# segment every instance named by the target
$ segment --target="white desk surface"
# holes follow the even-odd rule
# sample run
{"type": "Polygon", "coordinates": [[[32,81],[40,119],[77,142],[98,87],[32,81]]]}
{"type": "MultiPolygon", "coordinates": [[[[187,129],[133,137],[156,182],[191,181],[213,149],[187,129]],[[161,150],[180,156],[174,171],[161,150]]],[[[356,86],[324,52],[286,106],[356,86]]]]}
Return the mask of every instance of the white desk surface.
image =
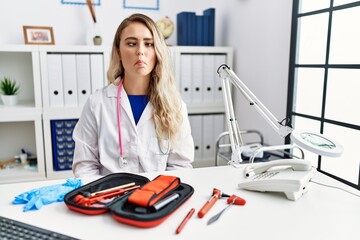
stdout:
{"type": "MultiPolygon", "coordinates": [[[[230,166],[191,169],[172,171],[161,173],[149,173],[143,174],[152,179],[160,174],[175,175],[180,177],[182,182],[192,185],[195,190],[194,195],[159,226],[151,228],[139,228],[119,223],[112,218],[110,212],[101,215],[89,216],[69,210],[63,202],[46,205],[39,210],[26,212],[22,211],[23,205],[15,205],[11,203],[15,196],[23,192],[36,188],[65,182],[65,180],[59,180],[6,184],[0,185],[0,215],[18,220],[72,236],[81,239],[119,239],[123,240],[132,239],[167,239],[269,239],[337,239],[360,239],[359,233],[360,213],[360,198],[343,191],[318,185],[313,183],[309,183],[309,192],[296,201],[290,201],[281,193],[268,193],[254,192],[236,189],[243,169],[230,166]],[[197,213],[212,193],[214,187],[219,189],[228,194],[236,194],[247,200],[246,206],[231,206],[218,221],[209,226],[206,224],[209,218],[227,206],[226,199],[220,199],[206,215],[201,219],[197,217],[197,213]],[[175,230],[192,207],[196,208],[196,212],[179,235],[175,234],[175,230]]],[[[359,195],[359,191],[330,178],[320,173],[316,173],[314,180],[335,186],[341,187],[359,195]]]]}

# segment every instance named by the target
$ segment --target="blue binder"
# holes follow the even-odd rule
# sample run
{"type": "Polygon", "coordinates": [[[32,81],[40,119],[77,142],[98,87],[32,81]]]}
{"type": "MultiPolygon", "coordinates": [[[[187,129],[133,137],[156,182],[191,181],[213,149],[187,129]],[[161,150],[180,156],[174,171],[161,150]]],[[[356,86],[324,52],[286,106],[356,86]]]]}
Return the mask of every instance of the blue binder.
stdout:
{"type": "Polygon", "coordinates": [[[215,26],[215,8],[210,8],[203,11],[204,16],[209,16],[209,27],[208,42],[208,46],[214,46],[215,26]]]}

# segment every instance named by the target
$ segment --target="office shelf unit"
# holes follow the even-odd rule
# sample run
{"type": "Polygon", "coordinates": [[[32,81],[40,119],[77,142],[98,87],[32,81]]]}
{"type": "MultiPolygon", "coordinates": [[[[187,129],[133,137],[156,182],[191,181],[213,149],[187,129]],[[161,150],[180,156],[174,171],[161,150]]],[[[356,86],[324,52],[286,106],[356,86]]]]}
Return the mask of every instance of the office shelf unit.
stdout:
{"type": "Polygon", "coordinates": [[[217,70],[220,65],[226,64],[232,68],[233,54],[233,49],[230,47],[214,47],[182,46],[172,48],[172,54],[174,61],[176,84],[188,108],[189,118],[192,129],[195,147],[195,160],[193,164],[194,167],[199,167],[214,166],[215,160],[216,139],[219,134],[224,131],[225,125],[225,108],[223,100],[222,83],[220,78],[218,77],[217,70]]]}
{"type": "MultiPolygon", "coordinates": [[[[0,170],[0,183],[41,180],[73,177],[72,172],[69,168],[71,161],[71,148],[67,149],[69,158],[64,166],[63,158],[53,160],[60,155],[58,151],[54,156],[54,151],[64,146],[60,144],[55,150],[56,139],[53,132],[55,127],[75,121],[80,117],[83,104],[90,94],[107,83],[106,73],[110,59],[111,46],[56,46],[34,45],[6,45],[0,47],[0,77],[9,76],[17,80],[21,87],[19,104],[12,107],[5,107],[0,101],[0,161],[14,158],[24,148],[37,157],[37,167],[31,167],[27,164],[20,164],[0,170]],[[75,79],[81,79],[88,77],[85,72],[90,70],[90,90],[82,91],[80,84],[77,80],[77,84],[68,80],[76,75],[75,79]],[[79,73],[78,67],[85,62],[89,64],[83,72],[79,73]],[[76,98],[70,94],[70,90],[77,96],[76,98]],[[95,68],[100,68],[100,72],[94,71],[95,68]],[[80,77],[75,74],[86,74],[80,77]]],[[[190,118],[193,125],[193,135],[197,145],[195,167],[214,165],[215,153],[215,132],[210,135],[204,135],[205,132],[209,133],[216,123],[220,122],[219,131],[224,131],[224,116],[225,111],[221,89],[221,82],[216,73],[217,67],[224,63],[232,67],[233,52],[232,48],[224,47],[179,47],[175,46],[170,48],[174,63],[175,81],[187,105],[190,118]],[[202,139],[213,139],[213,146],[209,148],[200,144],[208,144],[202,139]],[[203,127],[195,127],[198,123],[203,127]],[[190,69],[189,64],[186,59],[190,59],[190,69]],[[184,92],[187,87],[189,92],[184,92]]],[[[66,128],[67,146],[73,145],[68,137],[71,133],[71,128],[66,128]]],[[[62,141],[64,136],[60,136],[57,141],[62,141]]]]}
{"type": "Polygon", "coordinates": [[[21,153],[21,149],[24,149],[37,157],[37,163],[36,167],[31,167],[27,164],[13,163],[0,170],[0,183],[5,182],[32,181],[45,179],[45,167],[42,121],[41,85],[40,68],[39,53],[36,46],[13,45],[11,46],[0,46],[0,78],[9,77],[14,80],[20,85],[19,102],[16,106],[11,107],[0,104],[0,161],[4,161],[12,159],[21,153]]]}
{"type": "Polygon", "coordinates": [[[72,134],[74,124],[80,116],[83,105],[90,94],[102,87],[106,85],[106,72],[110,58],[110,47],[96,46],[51,46],[40,50],[40,60],[42,80],[43,108],[43,116],[42,114],[44,137],[46,168],[46,174],[47,178],[52,179],[71,177],[74,176],[70,167],[72,163],[72,151],[74,146],[73,141],[68,139],[72,134]],[[55,137],[55,131],[62,131],[55,137]],[[60,128],[54,129],[61,124],[65,125],[60,128]]]}

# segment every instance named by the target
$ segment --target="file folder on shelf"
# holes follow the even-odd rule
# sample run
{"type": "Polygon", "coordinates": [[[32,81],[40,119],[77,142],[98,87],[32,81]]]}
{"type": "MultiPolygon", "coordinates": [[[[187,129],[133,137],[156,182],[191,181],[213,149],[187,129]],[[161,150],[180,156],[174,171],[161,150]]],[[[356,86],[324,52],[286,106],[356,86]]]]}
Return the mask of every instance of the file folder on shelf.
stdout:
{"type": "Polygon", "coordinates": [[[76,63],[77,77],[78,101],[79,105],[80,105],[84,104],[90,95],[91,93],[91,85],[90,64],[90,55],[88,54],[77,54],[76,57],[76,63]]]}
{"type": "MultiPolygon", "coordinates": [[[[215,8],[210,8],[203,11],[203,13],[204,16],[209,16],[208,33],[208,38],[206,42],[206,46],[214,46],[215,44],[214,38],[215,36],[215,8]]],[[[205,34],[204,35],[205,37],[205,34]]]]}
{"type": "Polygon", "coordinates": [[[215,122],[214,121],[214,115],[203,115],[202,118],[202,126],[203,152],[203,159],[209,160],[208,159],[214,158],[215,154],[215,141],[216,137],[214,134],[214,126],[215,122]]]}
{"type": "Polygon", "coordinates": [[[202,84],[203,80],[203,55],[201,54],[192,54],[191,57],[192,57],[191,74],[191,84],[192,82],[191,93],[192,99],[190,100],[194,103],[199,103],[203,101],[203,88],[202,84]]]}
{"type": "MultiPolygon", "coordinates": [[[[219,103],[223,103],[223,95],[222,82],[217,75],[217,79],[215,82],[215,102],[219,103]]],[[[214,69],[218,70],[218,67],[225,63],[226,63],[226,55],[224,54],[218,54],[220,55],[215,55],[215,64],[214,69]]]]}
{"type": "Polygon", "coordinates": [[[104,66],[103,55],[101,54],[92,54],[90,55],[91,77],[91,82],[92,92],[94,92],[100,89],[104,86],[105,81],[104,80],[104,66]]]}
{"type": "Polygon", "coordinates": [[[180,85],[181,91],[180,89],[181,95],[182,97],[186,104],[187,103],[191,103],[192,101],[192,95],[191,87],[192,89],[191,80],[192,58],[192,54],[182,54],[180,57],[180,69],[181,67],[180,74],[180,85]]]}
{"type": "Polygon", "coordinates": [[[203,156],[203,152],[202,145],[203,147],[202,140],[202,115],[190,115],[189,118],[189,120],[191,127],[192,134],[194,142],[195,152],[195,161],[197,160],[201,160],[203,156]]]}
{"type": "Polygon", "coordinates": [[[76,70],[77,68],[75,54],[62,54],[62,70],[63,74],[64,94],[64,105],[67,106],[76,106],[78,105],[77,88],[77,81],[76,70]]]}
{"type": "Polygon", "coordinates": [[[214,46],[215,26],[215,8],[210,8],[203,11],[203,15],[198,16],[193,12],[181,12],[177,14],[177,44],[180,46],[214,46]]]}
{"type": "Polygon", "coordinates": [[[49,103],[50,107],[63,107],[64,105],[64,99],[63,82],[62,65],[62,61],[61,54],[48,54],[47,57],[48,73],[49,95],[49,103]]]}
{"type": "Polygon", "coordinates": [[[202,68],[203,74],[203,101],[204,103],[208,103],[215,102],[215,81],[220,81],[220,79],[216,76],[215,59],[215,55],[213,54],[205,54],[203,57],[203,64],[202,68]]]}

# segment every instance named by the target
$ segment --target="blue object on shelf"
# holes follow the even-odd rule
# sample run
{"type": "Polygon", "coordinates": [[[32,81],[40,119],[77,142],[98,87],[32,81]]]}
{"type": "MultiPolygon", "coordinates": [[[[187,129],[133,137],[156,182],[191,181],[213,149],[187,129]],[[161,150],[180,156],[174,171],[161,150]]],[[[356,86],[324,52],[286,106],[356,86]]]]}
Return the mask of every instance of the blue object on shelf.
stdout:
{"type": "Polygon", "coordinates": [[[181,12],[177,14],[177,44],[180,46],[214,46],[215,22],[215,8],[210,8],[203,11],[203,16],[194,14],[196,12],[181,12]]]}
{"type": "MultiPolygon", "coordinates": [[[[208,37],[207,41],[208,41],[206,46],[214,46],[215,40],[214,42],[215,30],[215,10],[214,8],[210,8],[203,11],[203,13],[204,16],[209,16],[208,33],[208,37]]],[[[205,34],[204,35],[206,38],[205,34]]]]}
{"type": "Polygon", "coordinates": [[[68,119],[64,120],[51,120],[51,131],[52,139],[53,161],[53,165],[54,171],[71,170],[72,168],[73,157],[74,151],[75,143],[72,138],[73,130],[78,120],[79,119],[68,119]]]}

